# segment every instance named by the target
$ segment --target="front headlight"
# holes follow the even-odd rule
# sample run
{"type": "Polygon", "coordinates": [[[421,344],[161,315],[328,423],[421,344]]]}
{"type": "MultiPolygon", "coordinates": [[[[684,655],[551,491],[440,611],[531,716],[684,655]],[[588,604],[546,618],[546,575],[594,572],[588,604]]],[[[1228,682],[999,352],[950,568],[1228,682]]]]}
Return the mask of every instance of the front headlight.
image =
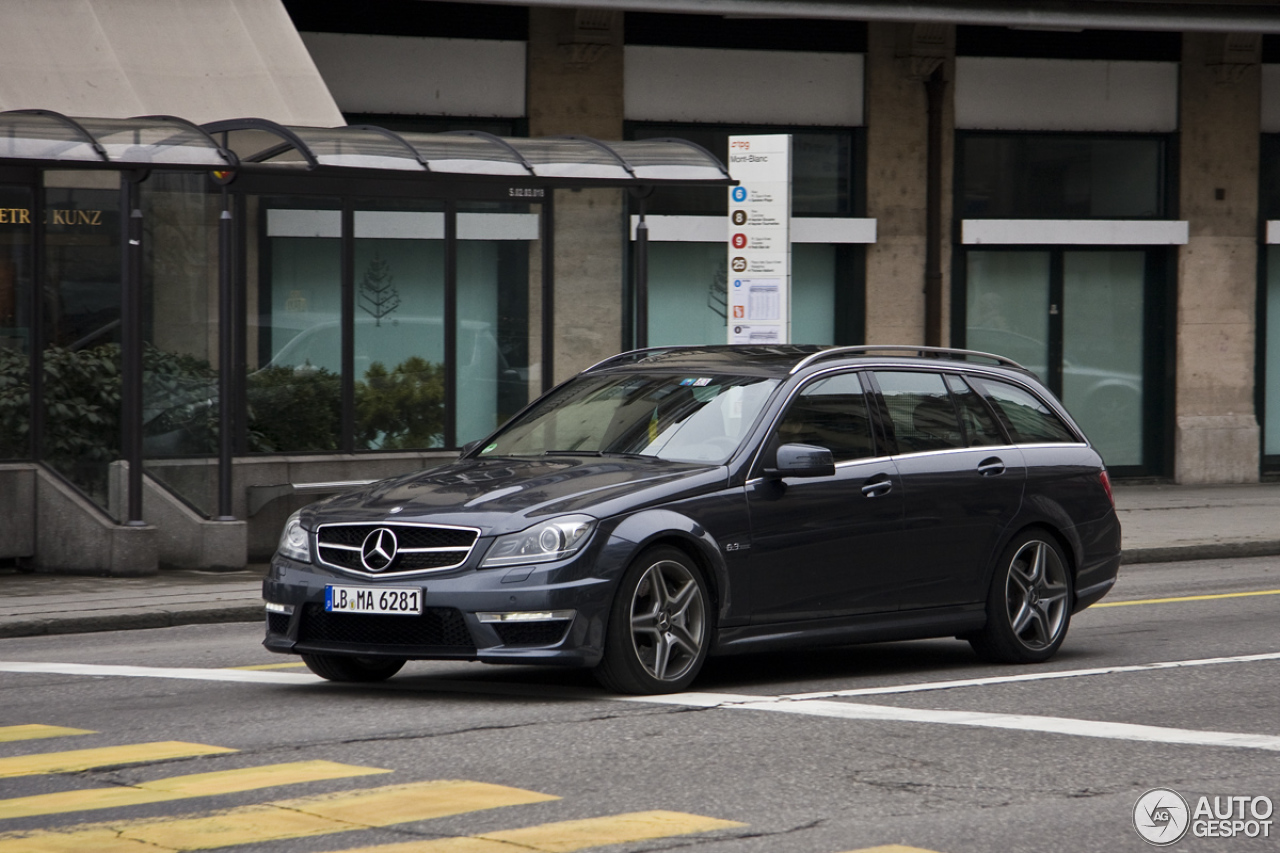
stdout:
{"type": "Polygon", "coordinates": [[[586,542],[595,524],[595,519],[583,514],[563,517],[535,525],[520,532],[498,537],[480,566],[488,568],[546,562],[567,558],[578,551],[586,542]]]}
{"type": "Polygon", "coordinates": [[[293,514],[287,521],[280,538],[278,546],[279,553],[294,560],[302,562],[312,562],[309,533],[300,525],[300,511],[293,514]]]}

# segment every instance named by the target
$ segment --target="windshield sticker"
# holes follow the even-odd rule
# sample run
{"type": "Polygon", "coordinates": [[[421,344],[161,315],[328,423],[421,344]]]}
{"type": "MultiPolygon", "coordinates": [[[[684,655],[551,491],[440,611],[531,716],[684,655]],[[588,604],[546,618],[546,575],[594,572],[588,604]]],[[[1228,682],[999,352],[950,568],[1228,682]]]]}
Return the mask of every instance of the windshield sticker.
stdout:
{"type": "Polygon", "coordinates": [[[481,451],[483,453],[489,453],[495,450],[498,446],[496,442],[490,444],[481,451]]]}
{"type": "Polygon", "coordinates": [[[703,387],[709,385],[712,381],[712,377],[701,377],[699,378],[686,378],[681,380],[679,384],[681,386],[703,387]]]}

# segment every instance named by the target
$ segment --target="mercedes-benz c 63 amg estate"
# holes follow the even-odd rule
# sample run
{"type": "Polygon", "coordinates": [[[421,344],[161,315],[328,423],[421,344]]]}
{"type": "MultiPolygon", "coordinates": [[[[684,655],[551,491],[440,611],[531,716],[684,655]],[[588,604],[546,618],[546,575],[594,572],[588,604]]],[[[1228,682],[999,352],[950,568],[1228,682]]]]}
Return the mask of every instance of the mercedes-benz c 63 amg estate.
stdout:
{"type": "Polygon", "coordinates": [[[385,680],[412,658],[589,667],[610,690],[639,693],[681,691],[695,679],[707,656],[827,644],[956,636],[987,660],[1026,663],[1048,660],[1064,641],[1072,614],[1103,598],[1117,577],[1121,537],[1103,461],[1063,407],[1029,371],[998,355],[914,347],[666,347],[627,353],[598,364],[549,392],[451,464],[394,478],[308,506],[289,519],[264,584],[267,649],[300,656],[315,673],[335,681],[385,680]]]}

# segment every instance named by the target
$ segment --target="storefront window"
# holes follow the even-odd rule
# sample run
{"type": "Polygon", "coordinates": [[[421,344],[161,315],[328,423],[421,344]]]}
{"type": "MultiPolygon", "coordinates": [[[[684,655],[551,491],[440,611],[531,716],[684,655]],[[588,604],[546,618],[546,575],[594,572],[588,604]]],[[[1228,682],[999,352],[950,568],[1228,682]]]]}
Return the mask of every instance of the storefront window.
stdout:
{"type": "Polygon", "coordinates": [[[32,270],[31,241],[32,225],[31,221],[32,193],[28,187],[0,186],[0,459],[30,459],[30,295],[32,270]]]}
{"type": "Polygon", "coordinates": [[[1266,249],[1266,337],[1264,371],[1265,375],[1264,446],[1264,456],[1280,456],[1280,246],[1270,244],[1266,249]]]}
{"type": "Polygon", "coordinates": [[[959,197],[957,206],[960,218],[1031,218],[1035,219],[1156,218],[1166,217],[1165,166],[1165,142],[1159,137],[966,133],[958,138],[959,197]]]}
{"type": "Polygon", "coordinates": [[[120,458],[121,351],[120,346],[121,299],[119,179],[115,173],[61,172],[45,172],[45,279],[43,297],[45,333],[43,357],[44,419],[42,460],[82,489],[91,498],[118,518],[119,502],[111,499],[111,464],[120,458]]]}

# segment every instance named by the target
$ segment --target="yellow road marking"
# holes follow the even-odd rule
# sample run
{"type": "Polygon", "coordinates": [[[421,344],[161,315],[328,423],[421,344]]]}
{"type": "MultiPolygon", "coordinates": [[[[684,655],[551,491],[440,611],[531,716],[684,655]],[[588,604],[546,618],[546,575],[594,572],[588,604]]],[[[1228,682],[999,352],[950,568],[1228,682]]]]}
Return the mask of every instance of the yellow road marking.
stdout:
{"type": "Polygon", "coordinates": [[[238,750],[221,747],[173,741],[159,742],[0,758],[0,778],[58,773],[76,772],[99,767],[205,755],[233,753],[238,750]]]}
{"type": "Polygon", "coordinates": [[[1189,596],[1106,602],[1092,605],[1093,608],[1100,608],[1165,603],[1169,603],[1223,599],[1258,596],[1275,595],[1280,595],[1280,589],[1270,590],[1189,596]]]}
{"type": "Polygon", "coordinates": [[[227,669],[250,671],[272,670],[294,668],[302,668],[307,665],[302,662],[293,662],[289,663],[266,664],[231,667],[227,669]]]}
{"type": "Polygon", "coordinates": [[[849,851],[846,853],[934,853],[936,852],[908,846],[894,844],[892,845],[886,845],[849,851]]]}
{"type": "Polygon", "coordinates": [[[0,853],[151,853],[210,849],[235,845],[262,844],[271,841],[315,836],[394,825],[506,806],[534,803],[560,799],[551,795],[504,786],[466,781],[432,781],[293,799],[231,809],[202,816],[132,820],[79,825],[60,830],[43,830],[0,834],[0,853]]]}
{"type": "Polygon", "coordinates": [[[340,853],[512,853],[516,849],[556,853],[568,853],[586,848],[671,837],[748,826],[742,823],[671,811],[647,811],[597,818],[552,823],[467,837],[460,837],[357,848],[340,853]]]}
{"type": "Polygon", "coordinates": [[[95,734],[95,731],[57,726],[30,724],[0,727],[0,743],[26,740],[90,734],[95,734]]]}
{"type": "Polygon", "coordinates": [[[132,786],[88,789],[0,800],[0,819],[6,819],[120,807],[239,792],[284,785],[393,772],[385,769],[348,765],[325,761],[307,761],[180,776],[142,783],[132,786]]]}

